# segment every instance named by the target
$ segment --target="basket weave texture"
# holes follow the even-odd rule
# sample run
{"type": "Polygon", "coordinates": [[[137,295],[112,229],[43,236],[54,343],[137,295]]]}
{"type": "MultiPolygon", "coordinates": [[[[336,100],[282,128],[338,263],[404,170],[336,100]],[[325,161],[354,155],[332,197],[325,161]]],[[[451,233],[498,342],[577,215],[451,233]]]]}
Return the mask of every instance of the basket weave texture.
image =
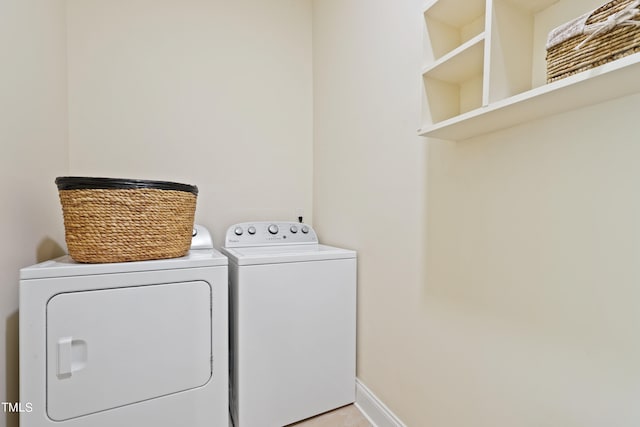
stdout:
{"type": "MultiPolygon", "coordinates": [[[[585,71],[640,51],[640,26],[619,25],[609,31],[603,31],[587,40],[590,34],[584,34],[573,37],[561,43],[547,49],[547,82],[552,82],[580,72],[585,71]]],[[[620,12],[632,3],[632,0],[613,0],[603,5],[591,13],[586,20],[586,26],[603,23],[614,14],[620,12]]],[[[640,16],[633,19],[640,20],[640,16]]]]}
{"type": "Polygon", "coordinates": [[[191,242],[197,195],[183,191],[152,189],[71,189],[73,190],[58,190],[63,212],[66,242],[70,256],[77,262],[92,263],[102,263],[136,261],[171,258],[184,256],[188,252],[191,242]]]}

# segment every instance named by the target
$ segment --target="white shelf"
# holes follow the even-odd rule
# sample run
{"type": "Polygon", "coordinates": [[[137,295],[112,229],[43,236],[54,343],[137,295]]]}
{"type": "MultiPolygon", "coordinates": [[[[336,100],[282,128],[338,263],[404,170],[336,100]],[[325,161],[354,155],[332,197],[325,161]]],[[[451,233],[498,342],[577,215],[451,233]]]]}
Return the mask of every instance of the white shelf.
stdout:
{"type": "Polygon", "coordinates": [[[437,0],[431,0],[426,5],[424,9],[425,13],[433,18],[446,23],[452,26],[462,27],[473,21],[478,17],[484,15],[485,7],[485,0],[452,0],[444,2],[437,0]]]}
{"type": "Polygon", "coordinates": [[[526,10],[533,12],[537,12],[545,9],[559,2],[561,0],[510,0],[513,4],[518,6],[526,10]]]}
{"type": "Polygon", "coordinates": [[[483,62],[484,40],[484,32],[473,38],[433,63],[422,71],[424,76],[450,83],[460,83],[468,80],[475,75],[482,74],[483,62]]]}
{"type": "Polygon", "coordinates": [[[546,85],[545,47],[547,34],[556,27],[599,6],[603,0],[430,0],[423,11],[425,25],[423,57],[423,96],[422,127],[418,133],[423,136],[453,140],[462,140],[545,117],[640,92],[640,53],[633,55],[546,85]]]}
{"type": "Polygon", "coordinates": [[[601,66],[487,105],[423,128],[418,132],[422,136],[459,141],[549,116],[640,92],[640,52],[601,66]]]}
{"type": "Polygon", "coordinates": [[[428,48],[426,58],[429,63],[438,60],[485,31],[485,10],[486,0],[448,0],[444,2],[439,0],[431,0],[424,8],[424,18],[427,28],[428,48]]]}
{"type": "Polygon", "coordinates": [[[482,85],[484,57],[484,32],[464,43],[423,70],[423,82],[427,100],[425,107],[432,122],[440,122],[473,110],[483,105],[482,85]]]}

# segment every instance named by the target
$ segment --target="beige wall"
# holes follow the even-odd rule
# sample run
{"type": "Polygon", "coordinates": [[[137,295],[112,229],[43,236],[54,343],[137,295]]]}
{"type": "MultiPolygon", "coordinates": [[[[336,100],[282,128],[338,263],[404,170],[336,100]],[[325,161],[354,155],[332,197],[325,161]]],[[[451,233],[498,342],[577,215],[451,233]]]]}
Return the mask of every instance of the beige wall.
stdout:
{"type": "MultiPolygon", "coordinates": [[[[0,158],[0,197],[2,204],[0,211],[0,335],[0,401],[18,402],[18,269],[60,254],[63,243],[63,231],[57,192],[54,182],[55,176],[67,173],[66,114],[66,84],[64,6],[63,0],[5,0],[0,3],[0,56],[2,60],[0,72],[0,144],[2,151],[0,158]]],[[[0,409],[0,426],[17,426],[17,414],[6,414],[0,409]]]]}
{"type": "Polygon", "coordinates": [[[170,180],[195,184],[200,188],[196,220],[212,229],[217,246],[221,246],[225,229],[237,221],[261,219],[295,219],[299,207],[311,221],[312,161],[312,115],[311,2],[298,0],[247,1],[205,0],[68,0],[70,169],[72,174],[170,180]]]}
{"type": "MultiPolygon", "coordinates": [[[[4,65],[0,70],[0,139],[4,153],[0,158],[0,172],[5,183],[0,191],[4,205],[0,219],[2,240],[0,310],[4,327],[0,328],[0,401],[18,402],[18,268],[62,254],[64,231],[54,178],[66,174],[176,180],[200,186],[197,221],[211,227],[218,247],[227,226],[236,221],[273,218],[294,219],[300,208],[311,221],[312,159],[312,123],[311,2],[295,0],[229,2],[225,1],[200,1],[9,0],[0,2],[0,49],[4,65]]],[[[0,413],[0,426],[17,426],[17,416],[0,413]]]]}
{"type": "Polygon", "coordinates": [[[420,112],[421,0],[324,0],[314,2],[314,222],[323,240],[359,250],[358,376],[409,426],[522,426],[577,427],[611,425],[630,427],[640,425],[640,376],[638,328],[640,324],[640,204],[637,132],[635,124],[640,94],[459,143],[423,139],[416,136],[420,112]]]}

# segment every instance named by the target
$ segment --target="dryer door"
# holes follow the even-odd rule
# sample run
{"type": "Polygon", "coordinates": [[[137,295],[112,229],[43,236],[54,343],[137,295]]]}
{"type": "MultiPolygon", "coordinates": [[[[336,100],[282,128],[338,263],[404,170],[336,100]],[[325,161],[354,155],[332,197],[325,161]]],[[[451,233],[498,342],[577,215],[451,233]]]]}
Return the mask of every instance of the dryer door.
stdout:
{"type": "Polygon", "coordinates": [[[47,413],[52,420],[61,421],[186,390],[204,385],[211,378],[211,287],[204,281],[189,282],[64,293],[54,295],[47,304],[47,413]]]}

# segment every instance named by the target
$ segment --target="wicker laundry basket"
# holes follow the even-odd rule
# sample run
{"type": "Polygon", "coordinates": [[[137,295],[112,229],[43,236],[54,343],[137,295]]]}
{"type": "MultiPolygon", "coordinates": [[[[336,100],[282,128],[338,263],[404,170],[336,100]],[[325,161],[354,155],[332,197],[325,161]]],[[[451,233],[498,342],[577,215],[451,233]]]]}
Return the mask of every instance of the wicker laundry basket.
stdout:
{"type": "Polygon", "coordinates": [[[640,1],[632,0],[614,0],[608,2],[597,9],[559,27],[550,32],[547,43],[547,81],[551,82],[587,70],[640,51],[640,1]]]}
{"type": "Polygon", "coordinates": [[[90,263],[102,263],[136,261],[180,257],[188,252],[191,241],[198,188],[191,185],[162,181],[77,177],[58,177],[56,181],[63,212],[66,242],[70,256],[77,262],[90,263]]]}

